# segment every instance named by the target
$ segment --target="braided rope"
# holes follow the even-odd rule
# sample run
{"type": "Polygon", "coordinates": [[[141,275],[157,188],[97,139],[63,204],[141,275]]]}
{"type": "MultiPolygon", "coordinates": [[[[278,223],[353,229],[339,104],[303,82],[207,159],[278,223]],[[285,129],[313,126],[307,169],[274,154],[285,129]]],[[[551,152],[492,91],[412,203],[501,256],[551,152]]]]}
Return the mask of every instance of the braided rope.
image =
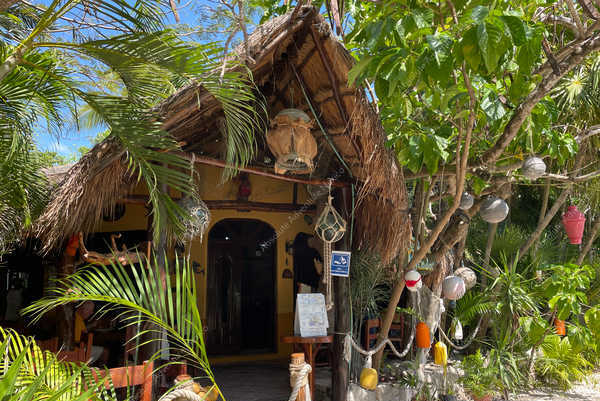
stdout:
{"type": "Polygon", "coordinates": [[[305,363],[300,369],[295,369],[294,373],[296,378],[293,389],[288,400],[289,401],[295,401],[301,388],[304,387],[305,389],[306,401],[311,401],[311,393],[309,385],[307,378],[312,369],[310,364],[305,363]]]}
{"type": "Polygon", "coordinates": [[[181,388],[173,391],[161,397],[160,401],[186,400],[189,401],[204,401],[206,397],[201,397],[197,394],[191,390],[186,388],[181,388]]]}
{"type": "Polygon", "coordinates": [[[458,350],[463,350],[469,347],[474,340],[480,328],[484,316],[481,316],[475,329],[466,343],[467,344],[461,345],[463,346],[458,346],[452,342],[441,328],[442,327],[438,328],[438,329],[442,336],[449,344],[449,345],[458,350]]]}

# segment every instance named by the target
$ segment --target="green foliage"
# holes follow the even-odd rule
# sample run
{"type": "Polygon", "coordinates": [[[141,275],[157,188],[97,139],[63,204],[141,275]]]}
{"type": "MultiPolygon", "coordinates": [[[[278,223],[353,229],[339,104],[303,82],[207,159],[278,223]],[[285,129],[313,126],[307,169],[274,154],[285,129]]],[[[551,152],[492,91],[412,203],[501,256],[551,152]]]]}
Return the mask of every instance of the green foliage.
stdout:
{"type": "Polygon", "coordinates": [[[481,397],[492,394],[495,394],[499,383],[496,371],[489,366],[481,352],[482,351],[478,349],[475,353],[465,356],[461,363],[461,367],[464,371],[464,375],[459,380],[466,390],[472,393],[477,397],[481,397]]]}
{"type": "Polygon", "coordinates": [[[0,326],[0,348],[2,356],[0,362],[0,401],[28,401],[49,400],[72,401],[116,401],[117,398],[109,380],[105,381],[98,381],[94,378],[99,372],[93,374],[91,369],[84,364],[79,365],[72,363],[59,361],[56,356],[50,352],[41,350],[36,344],[33,338],[20,335],[11,329],[4,330],[0,326]]]}
{"type": "Polygon", "coordinates": [[[591,365],[580,353],[575,351],[571,345],[568,337],[561,338],[556,335],[550,335],[545,338],[541,346],[543,353],[543,357],[537,359],[535,367],[537,373],[544,381],[567,390],[575,382],[583,380],[591,365]]]}
{"type": "MultiPolygon", "coordinates": [[[[202,371],[218,390],[207,356],[203,335],[203,327],[197,303],[198,296],[194,273],[189,263],[176,261],[175,266],[170,268],[166,260],[163,272],[156,260],[142,262],[138,265],[125,266],[119,263],[108,266],[89,266],[58,282],[56,287],[50,290],[51,295],[36,302],[24,309],[24,313],[31,315],[35,322],[51,309],[70,303],[88,301],[102,302],[104,306],[98,313],[100,317],[111,311],[123,317],[125,326],[147,327],[137,332],[136,338],[151,338],[147,341],[160,343],[162,337],[153,335],[164,330],[169,341],[171,355],[202,371]]],[[[152,359],[157,359],[162,351],[158,350],[152,359]]]]}
{"type": "Polygon", "coordinates": [[[549,308],[556,310],[558,319],[565,320],[572,314],[579,315],[581,312],[581,304],[587,303],[587,297],[585,292],[590,286],[591,282],[595,276],[595,272],[590,266],[584,265],[580,266],[568,263],[569,264],[551,266],[548,270],[552,273],[545,281],[543,285],[549,308]]]}

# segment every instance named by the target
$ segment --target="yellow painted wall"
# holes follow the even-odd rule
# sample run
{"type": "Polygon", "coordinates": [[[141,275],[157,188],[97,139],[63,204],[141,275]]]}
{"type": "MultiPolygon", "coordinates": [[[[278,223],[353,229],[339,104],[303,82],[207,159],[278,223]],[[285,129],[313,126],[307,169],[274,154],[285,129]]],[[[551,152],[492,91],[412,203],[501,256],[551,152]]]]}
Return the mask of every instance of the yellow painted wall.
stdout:
{"type": "MultiPolygon", "coordinates": [[[[309,214],[315,219],[314,212],[303,213],[224,210],[211,210],[211,221],[203,242],[198,237],[191,243],[191,259],[199,263],[205,272],[208,262],[207,236],[211,228],[219,221],[231,218],[254,219],[260,220],[272,226],[277,236],[277,267],[277,328],[276,339],[293,333],[293,280],[281,277],[285,268],[293,270],[293,260],[291,255],[285,254],[285,241],[292,241],[299,232],[312,233],[313,227],[306,222],[304,215],[309,214]]],[[[235,200],[237,195],[238,183],[235,179],[222,183],[222,169],[210,166],[200,166],[198,170],[200,195],[205,200],[235,200]]],[[[249,175],[252,191],[248,201],[280,203],[293,203],[293,183],[255,175],[249,175]]],[[[147,225],[146,209],[144,205],[128,204],[124,217],[115,222],[103,223],[100,232],[124,231],[146,229],[147,225]]],[[[213,358],[213,363],[268,359],[287,359],[292,350],[291,345],[279,343],[276,353],[256,355],[239,355],[213,358]]],[[[198,273],[196,277],[199,297],[198,304],[202,315],[206,320],[206,273],[198,273]]],[[[305,185],[298,184],[297,202],[301,204],[309,198],[305,185]]]]}

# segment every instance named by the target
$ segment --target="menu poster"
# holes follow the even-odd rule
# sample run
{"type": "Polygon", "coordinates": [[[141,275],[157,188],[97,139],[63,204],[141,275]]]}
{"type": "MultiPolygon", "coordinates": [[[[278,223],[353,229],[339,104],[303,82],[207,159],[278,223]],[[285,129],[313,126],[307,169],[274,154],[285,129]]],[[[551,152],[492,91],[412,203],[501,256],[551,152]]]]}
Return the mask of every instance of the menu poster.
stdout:
{"type": "Polygon", "coordinates": [[[325,305],[325,299],[323,294],[317,293],[309,294],[297,294],[296,311],[295,315],[294,332],[296,336],[306,337],[323,336],[327,336],[328,320],[325,305]]]}

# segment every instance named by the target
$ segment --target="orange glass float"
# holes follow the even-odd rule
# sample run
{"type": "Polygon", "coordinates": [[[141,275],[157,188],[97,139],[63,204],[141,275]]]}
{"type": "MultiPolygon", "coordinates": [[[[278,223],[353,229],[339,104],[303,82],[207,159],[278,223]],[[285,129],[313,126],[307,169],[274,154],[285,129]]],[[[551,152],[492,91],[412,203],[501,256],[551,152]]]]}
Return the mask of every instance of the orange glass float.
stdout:
{"type": "Polygon", "coordinates": [[[416,344],[418,348],[429,349],[431,344],[430,332],[427,324],[423,322],[419,322],[416,326],[416,344]]]}
{"type": "Polygon", "coordinates": [[[555,318],[554,322],[556,333],[557,335],[561,336],[565,336],[566,334],[566,327],[565,322],[564,320],[556,319],[555,318]]]}

